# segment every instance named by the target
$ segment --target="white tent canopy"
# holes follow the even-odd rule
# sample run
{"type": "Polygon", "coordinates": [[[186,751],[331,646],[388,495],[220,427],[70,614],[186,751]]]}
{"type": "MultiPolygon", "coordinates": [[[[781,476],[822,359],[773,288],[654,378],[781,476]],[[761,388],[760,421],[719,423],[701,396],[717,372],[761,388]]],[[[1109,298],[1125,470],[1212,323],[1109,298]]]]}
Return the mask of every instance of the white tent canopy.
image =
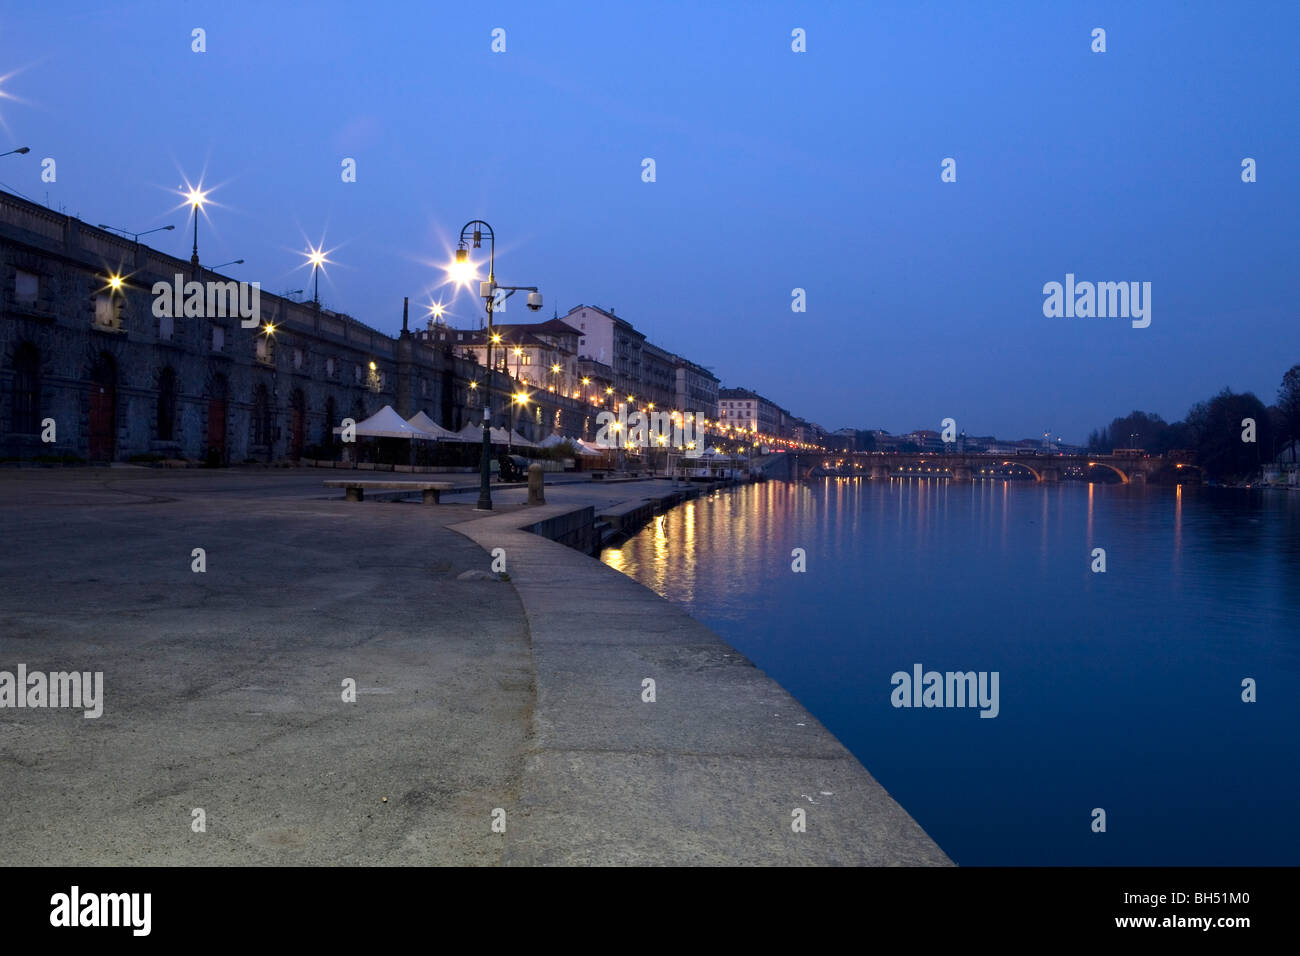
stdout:
{"type": "Polygon", "coordinates": [[[437,424],[421,410],[407,420],[408,424],[414,428],[440,440],[454,439],[458,437],[457,433],[452,432],[437,424]]]}
{"type": "MultiPolygon", "coordinates": [[[[504,428],[493,427],[490,434],[490,442],[494,445],[511,445],[517,448],[535,448],[540,446],[516,432],[512,434],[504,428]]],[[[476,443],[481,443],[483,430],[481,423],[471,422],[463,427],[459,432],[449,433],[450,440],[476,443]]]]}
{"type": "MultiPolygon", "coordinates": [[[[430,439],[435,436],[409,425],[390,405],[386,405],[376,413],[355,426],[355,434],[359,437],[380,437],[414,439],[430,439]]],[[[334,434],[343,434],[342,426],[333,428],[334,434]]]]}
{"type": "Polygon", "coordinates": [[[570,443],[576,444],[576,440],[567,438],[558,434],[552,433],[541,441],[540,447],[548,448],[563,444],[570,443]]]}
{"type": "Polygon", "coordinates": [[[611,450],[584,440],[577,440],[578,453],[588,456],[602,456],[611,450]]]}

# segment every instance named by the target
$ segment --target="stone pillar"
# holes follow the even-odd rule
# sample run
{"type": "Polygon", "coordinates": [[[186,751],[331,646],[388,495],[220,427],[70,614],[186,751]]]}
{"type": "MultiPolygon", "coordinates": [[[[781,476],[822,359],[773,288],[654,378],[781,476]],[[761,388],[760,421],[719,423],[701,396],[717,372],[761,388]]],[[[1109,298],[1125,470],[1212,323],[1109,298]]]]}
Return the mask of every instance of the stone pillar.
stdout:
{"type": "Polygon", "coordinates": [[[873,479],[886,479],[890,477],[890,470],[888,465],[878,464],[872,464],[870,468],[870,477],[873,479]]]}
{"type": "Polygon", "coordinates": [[[1129,475],[1129,479],[1131,483],[1145,484],[1147,476],[1145,472],[1140,470],[1134,470],[1129,475]]]}
{"type": "Polygon", "coordinates": [[[545,505],[544,488],[544,475],[543,468],[540,463],[534,462],[528,467],[528,505],[545,505]]]}
{"type": "Polygon", "coordinates": [[[968,464],[954,465],[951,470],[952,480],[956,482],[971,482],[973,479],[973,470],[968,464]]]}
{"type": "Polygon", "coordinates": [[[1041,470],[1041,481],[1049,483],[1060,482],[1060,470],[1056,467],[1046,467],[1041,470]]]}

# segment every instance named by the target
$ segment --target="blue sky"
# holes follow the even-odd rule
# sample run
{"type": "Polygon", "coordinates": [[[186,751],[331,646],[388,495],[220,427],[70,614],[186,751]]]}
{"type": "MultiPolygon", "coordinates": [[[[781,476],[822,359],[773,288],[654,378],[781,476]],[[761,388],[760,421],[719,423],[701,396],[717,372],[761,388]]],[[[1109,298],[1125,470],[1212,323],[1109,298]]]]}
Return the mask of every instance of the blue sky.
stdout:
{"type": "Polygon", "coordinates": [[[0,159],[0,184],[88,220],[139,230],[174,222],[178,229],[145,240],[186,259],[191,245],[176,190],[185,177],[216,189],[198,241],[204,263],[244,258],[229,274],[276,291],[311,287],[301,250],[323,240],[333,262],[320,285],[325,304],[395,334],[404,295],[416,306],[441,297],[456,324],[477,326],[482,307],[464,292],[454,299],[441,270],[465,221],[483,217],[498,230],[498,281],[543,288],[546,317],[581,303],[612,307],[657,342],[828,427],[936,428],[948,416],[969,432],[1019,439],[1051,430],[1073,440],[1135,407],[1175,418],[1226,385],[1273,402],[1283,371],[1300,360],[1300,324],[1294,289],[1298,253],[1297,4],[1183,3],[502,4],[194,2],[24,5],[0,13],[0,143],[33,151],[0,159]],[[1043,285],[1070,272],[1082,280],[1152,282],[1152,323],[1043,317],[1043,285]],[[41,183],[41,158],[57,160],[57,182],[41,183]],[[357,159],[357,183],[341,182],[342,158],[357,159]],[[1241,182],[1242,158],[1258,161],[1258,182],[1241,182]],[[957,182],[939,181],[943,158],[957,160],[957,182]],[[807,53],[791,52],[793,28],[807,31],[807,53]],[[1090,51],[1093,28],[1106,29],[1107,52],[1090,51]],[[791,312],[793,288],[807,290],[807,312],[791,312]],[[192,28],[205,29],[207,52],[191,52],[192,28]],[[506,53],[490,51],[495,27],[506,30],[506,53]],[[641,181],[644,157],[656,160],[656,182],[641,181]]]}

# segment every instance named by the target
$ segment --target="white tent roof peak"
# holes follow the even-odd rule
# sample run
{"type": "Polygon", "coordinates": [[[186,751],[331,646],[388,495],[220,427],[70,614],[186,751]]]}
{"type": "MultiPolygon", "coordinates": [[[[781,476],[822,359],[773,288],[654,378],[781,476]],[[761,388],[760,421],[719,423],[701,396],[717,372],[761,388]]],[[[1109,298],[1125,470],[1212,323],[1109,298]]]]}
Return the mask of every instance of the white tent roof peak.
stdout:
{"type": "MultiPolygon", "coordinates": [[[[415,438],[427,439],[433,436],[408,424],[390,405],[386,405],[364,421],[356,423],[355,434],[360,437],[386,437],[411,439],[415,438]]],[[[339,435],[343,430],[340,426],[332,430],[339,435]]]]}

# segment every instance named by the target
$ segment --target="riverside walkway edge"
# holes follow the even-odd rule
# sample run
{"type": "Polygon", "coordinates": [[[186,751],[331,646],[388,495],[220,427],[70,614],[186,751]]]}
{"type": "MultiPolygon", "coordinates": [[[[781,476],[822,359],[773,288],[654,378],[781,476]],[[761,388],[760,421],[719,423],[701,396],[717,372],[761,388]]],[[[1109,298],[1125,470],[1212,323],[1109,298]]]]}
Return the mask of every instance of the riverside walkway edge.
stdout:
{"type": "Polygon", "coordinates": [[[507,807],[504,863],[521,865],[952,865],[952,861],[842,744],[777,683],[705,626],[645,587],[579,551],[527,531],[527,527],[580,510],[570,503],[546,505],[484,516],[449,526],[488,551],[503,548],[510,578],[524,608],[532,650],[536,699],[516,808],[507,807]],[[655,702],[643,700],[647,679],[654,681],[655,702]],[[795,831],[800,810],[807,828],[795,831]]]}

